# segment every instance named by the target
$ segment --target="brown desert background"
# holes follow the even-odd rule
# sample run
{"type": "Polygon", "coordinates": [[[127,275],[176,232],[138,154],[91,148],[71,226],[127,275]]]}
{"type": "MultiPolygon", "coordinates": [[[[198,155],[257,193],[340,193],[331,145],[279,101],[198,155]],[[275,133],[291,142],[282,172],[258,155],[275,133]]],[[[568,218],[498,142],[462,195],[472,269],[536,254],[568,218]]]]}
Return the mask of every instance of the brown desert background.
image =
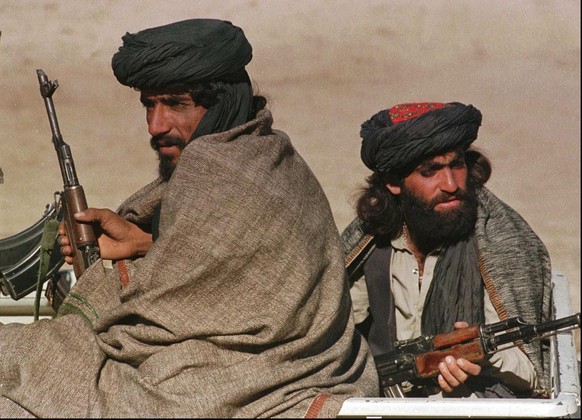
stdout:
{"type": "Polygon", "coordinates": [[[39,92],[36,69],[43,69],[50,79],[58,79],[60,86],[53,96],[63,138],[71,147],[80,183],[84,186],[89,206],[115,208],[128,196],[156,176],[157,161],[150,147],[144,113],[136,92],[117,83],[109,65],[123,34],[184,19],[206,17],[226,19],[243,28],[255,52],[247,70],[259,91],[269,98],[276,128],[284,130],[315,173],[327,195],[340,232],[354,218],[353,197],[369,172],[359,159],[359,125],[376,112],[399,103],[419,101],[457,101],[476,106],[484,115],[476,145],[491,158],[494,172],[487,186],[527,220],[549,249],[554,269],[566,275],[570,283],[572,311],[580,311],[580,2],[576,0],[510,0],[324,1],[242,0],[154,1],[150,0],[66,1],[0,0],[0,167],[5,178],[0,186],[0,239],[21,231],[38,220],[62,183],[44,104],[39,92]]]}

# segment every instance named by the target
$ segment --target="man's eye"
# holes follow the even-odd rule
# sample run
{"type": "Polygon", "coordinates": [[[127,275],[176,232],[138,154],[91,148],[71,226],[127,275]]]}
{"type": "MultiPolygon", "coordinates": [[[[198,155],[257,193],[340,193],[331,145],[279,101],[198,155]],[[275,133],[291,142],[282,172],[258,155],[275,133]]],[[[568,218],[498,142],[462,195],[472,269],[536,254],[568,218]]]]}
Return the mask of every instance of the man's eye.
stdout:
{"type": "Polygon", "coordinates": [[[172,100],[165,103],[166,106],[176,111],[181,111],[186,109],[192,104],[184,100],[172,100]]]}
{"type": "Polygon", "coordinates": [[[421,176],[422,176],[426,178],[433,177],[436,172],[435,170],[431,169],[426,169],[421,171],[420,172],[421,176]]]}

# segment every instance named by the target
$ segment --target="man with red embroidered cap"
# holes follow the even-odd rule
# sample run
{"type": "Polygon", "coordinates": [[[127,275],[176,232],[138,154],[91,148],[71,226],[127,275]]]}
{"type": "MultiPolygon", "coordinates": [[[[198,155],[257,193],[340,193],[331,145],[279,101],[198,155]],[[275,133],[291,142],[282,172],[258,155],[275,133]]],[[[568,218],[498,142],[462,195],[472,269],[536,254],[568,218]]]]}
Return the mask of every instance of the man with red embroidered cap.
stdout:
{"type": "MultiPolygon", "coordinates": [[[[483,154],[471,147],[482,121],[482,113],[470,104],[426,102],[401,104],[379,112],[361,125],[361,159],[372,172],[357,201],[357,217],[341,234],[347,257],[356,321],[366,337],[375,356],[391,350],[395,341],[448,332],[470,324],[495,322],[519,315],[529,322],[538,323],[549,319],[551,268],[547,249],[522,217],[499,199],[484,186],[491,174],[491,164],[483,154]]],[[[422,385],[408,385],[408,395],[433,396],[513,397],[543,393],[549,389],[548,346],[541,342],[535,342],[496,353],[487,363],[475,364],[461,358],[447,357],[439,366],[440,373],[434,382],[422,385]]]]}
{"type": "MultiPolygon", "coordinates": [[[[340,238],[322,188],[285,133],[273,128],[273,118],[264,98],[254,94],[245,67],[252,57],[252,48],[241,29],[224,20],[192,19],[124,35],[123,44],[112,60],[113,73],[121,83],[139,91],[152,146],[159,158],[159,176],[127,199],[116,212],[93,208],[75,216],[79,222],[98,224],[101,255],[109,264],[99,260],[84,272],[62,304],[57,318],[26,325],[0,325],[0,415],[8,417],[170,417],[177,418],[334,417],[345,399],[378,394],[378,378],[369,348],[354,326],[340,238]]],[[[61,238],[62,252],[71,259],[68,238],[61,238]]]]}

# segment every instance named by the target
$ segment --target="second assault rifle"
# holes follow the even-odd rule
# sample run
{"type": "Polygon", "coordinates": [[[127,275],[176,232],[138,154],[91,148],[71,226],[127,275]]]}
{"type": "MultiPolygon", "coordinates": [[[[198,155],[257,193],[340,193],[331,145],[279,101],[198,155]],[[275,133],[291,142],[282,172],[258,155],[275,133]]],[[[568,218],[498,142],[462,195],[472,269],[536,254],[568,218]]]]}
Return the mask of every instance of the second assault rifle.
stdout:
{"type": "MultiPolygon", "coordinates": [[[[45,104],[52,133],[52,141],[57,154],[64,186],[63,192],[60,196],[61,204],[64,211],[64,219],[68,237],[71,245],[76,253],[73,268],[77,278],[92,264],[99,259],[99,250],[95,234],[92,225],[77,223],[73,217],[74,214],[87,209],[87,205],[84,191],[78,180],[72,155],[69,145],[64,142],[60,131],[52,98],[53,93],[58,87],[58,80],[50,81],[43,70],[37,69],[37,74],[40,87],[40,92],[45,104]]],[[[63,297],[56,284],[51,287],[47,287],[47,296],[55,311],[63,297]]]]}
{"type": "Polygon", "coordinates": [[[401,398],[405,396],[401,386],[402,382],[411,382],[434,377],[439,374],[438,364],[448,356],[465,359],[471,362],[478,362],[486,360],[495,353],[518,345],[580,327],[581,314],[577,314],[538,324],[528,324],[520,317],[511,318],[505,321],[491,324],[478,324],[446,333],[439,334],[432,336],[423,336],[413,339],[396,342],[393,350],[374,357],[380,380],[380,385],[385,396],[401,398]]]}

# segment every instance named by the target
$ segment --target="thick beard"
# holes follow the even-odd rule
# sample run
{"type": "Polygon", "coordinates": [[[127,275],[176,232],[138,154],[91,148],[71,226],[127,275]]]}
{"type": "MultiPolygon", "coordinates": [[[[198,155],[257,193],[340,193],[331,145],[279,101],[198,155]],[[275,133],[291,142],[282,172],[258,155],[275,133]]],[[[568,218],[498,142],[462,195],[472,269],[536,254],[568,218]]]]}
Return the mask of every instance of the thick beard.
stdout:
{"type": "Polygon", "coordinates": [[[163,144],[165,146],[171,146],[173,145],[179,147],[182,151],[186,146],[186,144],[181,138],[173,136],[166,136],[162,137],[152,137],[150,140],[150,144],[152,148],[157,152],[159,163],[158,169],[159,175],[165,183],[170,180],[176,166],[169,158],[160,154],[159,151],[160,144],[163,144]]]}
{"type": "Polygon", "coordinates": [[[405,188],[403,188],[401,196],[401,204],[405,222],[412,240],[418,249],[425,254],[441,246],[446,246],[467,238],[474,230],[477,218],[478,202],[474,184],[468,180],[467,190],[459,190],[453,194],[442,193],[429,202],[424,201],[405,188]],[[462,201],[457,208],[441,212],[434,211],[436,205],[451,198],[452,195],[462,201]]]}

